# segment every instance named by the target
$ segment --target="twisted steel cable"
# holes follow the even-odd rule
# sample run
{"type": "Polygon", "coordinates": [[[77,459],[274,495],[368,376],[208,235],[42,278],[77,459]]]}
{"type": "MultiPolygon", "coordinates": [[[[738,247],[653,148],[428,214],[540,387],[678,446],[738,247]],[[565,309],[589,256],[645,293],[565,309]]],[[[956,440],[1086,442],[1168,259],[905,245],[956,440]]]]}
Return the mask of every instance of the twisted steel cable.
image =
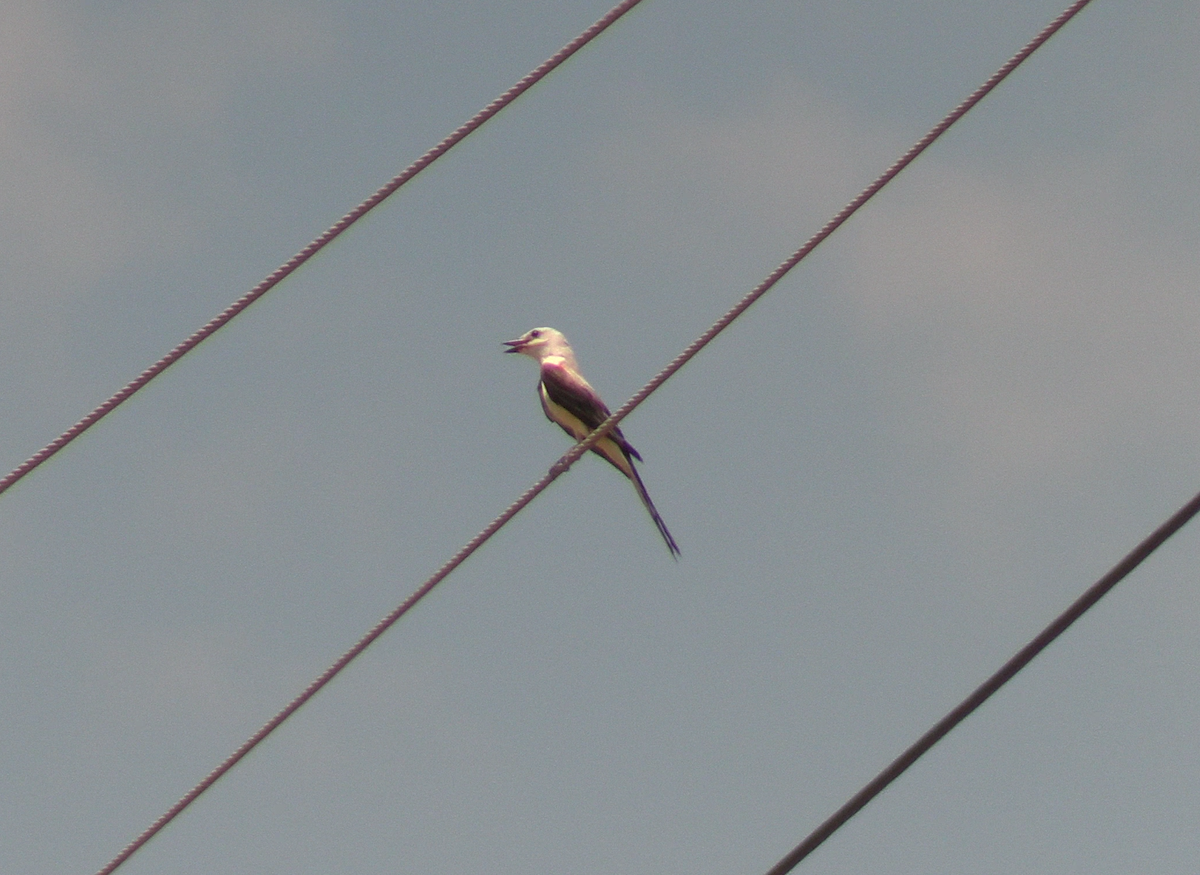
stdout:
{"type": "MultiPolygon", "coordinates": [[[[360,204],[251,290],[48,445],[0,480],[0,495],[62,449],[282,281],[367,213],[511,103],[636,6],[642,0],[622,0],[602,17],[360,204]]],[[[393,619],[383,621],[354,648],[319,678],[302,694],[131,842],[97,874],[110,875],[177,816],[337,673],[438,581],[432,581],[394,612],[393,619]]]]}
{"type": "Polygon", "coordinates": [[[623,0],[604,16],[489,104],[334,224],[261,282],[140,374],[133,380],[0,480],[0,495],[6,491],[89,429],[289,276],[365,215],[519,97],[638,4],[642,0],[623,0]]]}
{"type": "Polygon", "coordinates": [[[568,469],[603,436],[773,286],[985,96],[1090,0],[1079,0],[1057,19],[950,113],[765,279],[584,440],[575,445],[556,462],[545,475],[461,549],[407,599],[378,623],[291,702],[261,728],[132,843],[97,875],[109,875],[126,859],[197,798],[322,688],[548,486],[568,469]]]}

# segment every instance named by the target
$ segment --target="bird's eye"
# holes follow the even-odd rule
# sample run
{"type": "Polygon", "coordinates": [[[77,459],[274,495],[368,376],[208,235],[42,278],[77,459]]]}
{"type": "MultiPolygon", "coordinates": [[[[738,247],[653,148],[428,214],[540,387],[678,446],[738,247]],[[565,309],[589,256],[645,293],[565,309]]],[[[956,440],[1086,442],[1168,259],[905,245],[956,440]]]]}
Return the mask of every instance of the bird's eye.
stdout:
{"type": "Polygon", "coordinates": [[[535,339],[541,337],[541,332],[536,329],[530,332],[530,337],[535,339]]]}

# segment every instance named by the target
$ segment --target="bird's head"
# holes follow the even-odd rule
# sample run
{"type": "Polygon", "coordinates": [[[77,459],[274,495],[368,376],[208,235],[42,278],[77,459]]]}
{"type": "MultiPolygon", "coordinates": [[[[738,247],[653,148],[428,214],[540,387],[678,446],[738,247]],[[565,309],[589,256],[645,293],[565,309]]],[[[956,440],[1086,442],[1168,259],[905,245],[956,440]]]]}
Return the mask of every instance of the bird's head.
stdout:
{"type": "Polygon", "coordinates": [[[517,339],[503,342],[508,348],[505,353],[517,353],[526,355],[540,362],[548,356],[569,354],[570,350],[564,335],[555,329],[547,327],[533,328],[517,339]]]}

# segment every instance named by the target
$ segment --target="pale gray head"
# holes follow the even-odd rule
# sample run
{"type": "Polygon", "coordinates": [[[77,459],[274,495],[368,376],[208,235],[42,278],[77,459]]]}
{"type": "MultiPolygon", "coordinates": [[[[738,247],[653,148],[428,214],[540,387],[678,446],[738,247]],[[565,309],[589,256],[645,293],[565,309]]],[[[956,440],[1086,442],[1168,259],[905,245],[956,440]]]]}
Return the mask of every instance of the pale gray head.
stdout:
{"type": "Polygon", "coordinates": [[[556,329],[548,327],[538,327],[530,330],[517,339],[504,342],[509,348],[504,352],[526,355],[540,362],[548,357],[555,356],[574,361],[573,353],[564,335],[556,329]]]}

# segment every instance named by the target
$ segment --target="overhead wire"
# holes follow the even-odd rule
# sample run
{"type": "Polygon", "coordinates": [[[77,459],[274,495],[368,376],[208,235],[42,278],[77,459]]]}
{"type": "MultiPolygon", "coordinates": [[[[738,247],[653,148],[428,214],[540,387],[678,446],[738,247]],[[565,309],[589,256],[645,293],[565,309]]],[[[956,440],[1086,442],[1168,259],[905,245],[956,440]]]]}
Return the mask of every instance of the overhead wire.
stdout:
{"type": "MultiPolygon", "coordinates": [[[[65,432],[0,480],[0,495],[73,441],[169,367],[255,302],[388,197],[493,117],[639,4],[642,0],[621,0],[603,16],[379,189],[251,290],[228,307],[65,432]]],[[[104,875],[113,872],[207,789],[391,624],[381,624],[316,681],[299,697],[131,842],[97,874],[104,875]]],[[[408,601],[414,603],[429,589],[423,588],[408,601]]],[[[407,601],[395,614],[396,619],[411,606],[407,601]]]]}
{"type": "Polygon", "coordinates": [[[383,201],[493,117],[641,2],[641,0],[623,0],[601,18],[398,174],[244,295],[146,369],[133,380],[0,480],[1,495],[76,439],[272,289],[383,201]]]}
{"type": "Polygon", "coordinates": [[[1010,680],[1166,541],[1200,512],[1200,494],[1198,494],[1148,536],[989,678],[899,756],[773,867],[766,875],[785,875],[824,842],[946,735],[1010,680]]]}
{"type": "Polygon", "coordinates": [[[380,621],[296,697],[141,834],[96,875],[109,875],[226,773],[343,670],[349,664],[571,466],[616,425],[807,256],[1001,82],[1092,0],[1076,0],[916,143],[758,285],[692,343],[594,431],[559,458],[541,478],[455,554],[403,602],[380,621]]]}

